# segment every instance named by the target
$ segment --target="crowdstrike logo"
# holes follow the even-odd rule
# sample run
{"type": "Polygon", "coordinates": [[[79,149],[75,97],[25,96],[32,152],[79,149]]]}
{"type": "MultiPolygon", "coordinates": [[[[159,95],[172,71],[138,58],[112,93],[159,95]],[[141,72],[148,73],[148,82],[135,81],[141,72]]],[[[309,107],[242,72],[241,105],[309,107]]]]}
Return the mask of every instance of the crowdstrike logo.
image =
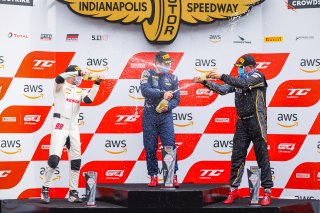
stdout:
{"type": "Polygon", "coordinates": [[[209,2],[204,0],[196,1],[165,0],[147,1],[134,0],[130,1],[123,0],[115,1],[85,0],[58,0],[68,5],[69,9],[75,13],[84,16],[88,16],[94,18],[100,18],[110,22],[118,22],[126,24],[133,23],[141,24],[146,39],[152,43],[172,43],[177,36],[181,22],[192,24],[207,23],[212,23],[218,20],[225,20],[245,14],[254,6],[263,2],[263,0],[246,0],[238,1],[226,0],[218,2],[211,1],[209,2]]]}
{"type": "Polygon", "coordinates": [[[28,6],[33,6],[33,0],[0,0],[0,4],[8,4],[13,5],[28,6]]]}
{"type": "Polygon", "coordinates": [[[320,0],[288,0],[287,5],[288,3],[288,9],[294,10],[297,9],[315,8],[320,8],[320,0]]]}

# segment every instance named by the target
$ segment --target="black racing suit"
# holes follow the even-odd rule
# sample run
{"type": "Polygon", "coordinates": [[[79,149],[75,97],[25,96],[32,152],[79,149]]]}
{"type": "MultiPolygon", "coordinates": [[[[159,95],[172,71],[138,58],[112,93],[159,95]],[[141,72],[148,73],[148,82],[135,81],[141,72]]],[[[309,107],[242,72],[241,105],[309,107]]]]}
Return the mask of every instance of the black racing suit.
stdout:
{"type": "Polygon", "coordinates": [[[261,185],[265,188],[271,188],[273,184],[267,147],[267,120],[266,95],[267,83],[265,77],[261,72],[255,70],[249,73],[248,73],[241,77],[234,77],[224,74],[221,76],[221,80],[226,84],[222,84],[222,85],[208,81],[203,81],[203,85],[221,95],[224,95],[228,93],[235,92],[235,104],[238,117],[235,134],[233,140],[233,147],[231,161],[232,162],[231,169],[231,173],[229,181],[231,187],[237,187],[240,185],[244,170],[245,160],[250,142],[253,141],[254,149],[259,168],[261,168],[261,185]]]}

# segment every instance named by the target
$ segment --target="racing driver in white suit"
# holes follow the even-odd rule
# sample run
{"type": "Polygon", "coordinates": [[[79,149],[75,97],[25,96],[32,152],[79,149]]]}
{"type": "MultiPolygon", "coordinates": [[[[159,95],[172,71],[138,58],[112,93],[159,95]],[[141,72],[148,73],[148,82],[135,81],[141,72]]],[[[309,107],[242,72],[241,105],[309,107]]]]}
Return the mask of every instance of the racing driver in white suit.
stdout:
{"type": "Polygon", "coordinates": [[[53,123],[51,135],[51,143],[48,161],[48,165],[46,168],[44,180],[41,192],[41,199],[43,203],[50,203],[49,190],[52,180],[52,176],[59,163],[62,152],[65,145],[68,149],[68,157],[70,164],[69,193],[68,202],[82,202],[81,198],[79,198],[77,189],[78,189],[79,172],[81,164],[81,149],[80,136],[78,124],[78,116],[80,108],[80,103],[83,102],[88,104],[93,101],[99,89],[99,85],[103,78],[102,76],[98,76],[89,93],[86,92],[77,86],[81,85],[82,76],[91,74],[90,72],[81,70],[77,65],[70,65],[65,72],[60,74],[55,78],[54,89],[54,106],[53,123]]]}

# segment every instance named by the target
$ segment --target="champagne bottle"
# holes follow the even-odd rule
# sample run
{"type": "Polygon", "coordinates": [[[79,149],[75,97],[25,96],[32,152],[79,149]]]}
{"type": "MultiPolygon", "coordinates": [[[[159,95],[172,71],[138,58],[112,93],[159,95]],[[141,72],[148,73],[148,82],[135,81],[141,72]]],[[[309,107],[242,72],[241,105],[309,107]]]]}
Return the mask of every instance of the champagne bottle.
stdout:
{"type": "Polygon", "coordinates": [[[84,75],[83,76],[83,80],[97,80],[98,79],[98,75],[94,74],[86,74],[84,75]]]}
{"type": "Polygon", "coordinates": [[[164,99],[162,99],[158,105],[157,104],[156,111],[159,113],[161,113],[161,109],[165,106],[168,105],[168,100],[164,99]]]}

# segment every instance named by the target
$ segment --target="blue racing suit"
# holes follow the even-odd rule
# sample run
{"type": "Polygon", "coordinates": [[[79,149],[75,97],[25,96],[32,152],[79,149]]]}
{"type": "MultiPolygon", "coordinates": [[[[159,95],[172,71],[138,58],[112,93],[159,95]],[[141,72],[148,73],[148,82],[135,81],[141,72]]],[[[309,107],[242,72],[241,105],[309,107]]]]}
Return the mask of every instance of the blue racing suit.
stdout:
{"type": "MultiPolygon", "coordinates": [[[[172,146],[176,149],[175,142],[174,127],[173,122],[172,109],[178,106],[180,99],[180,93],[178,89],[178,79],[175,75],[167,73],[158,73],[154,70],[148,69],[142,73],[140,82],[142,94],[145,99],[143,116],[142,120],[143,134],[143,139],[144,147],[146,151],[146,155],[148,175],[152,176],[156,176],[158,173],[158,163],[156,153],[158,146],[158,136],[160,136],[162,146],[172,146]],[[168,106],[168,111],[161,113],[156,112],[156,108],[157,106],[163,98],[165,91],[174,91],[173,98],[169,101],[168,106]]],[[[175,171],[179,170],[178,169],[177,162],[176,160],[175,171]]]]}

